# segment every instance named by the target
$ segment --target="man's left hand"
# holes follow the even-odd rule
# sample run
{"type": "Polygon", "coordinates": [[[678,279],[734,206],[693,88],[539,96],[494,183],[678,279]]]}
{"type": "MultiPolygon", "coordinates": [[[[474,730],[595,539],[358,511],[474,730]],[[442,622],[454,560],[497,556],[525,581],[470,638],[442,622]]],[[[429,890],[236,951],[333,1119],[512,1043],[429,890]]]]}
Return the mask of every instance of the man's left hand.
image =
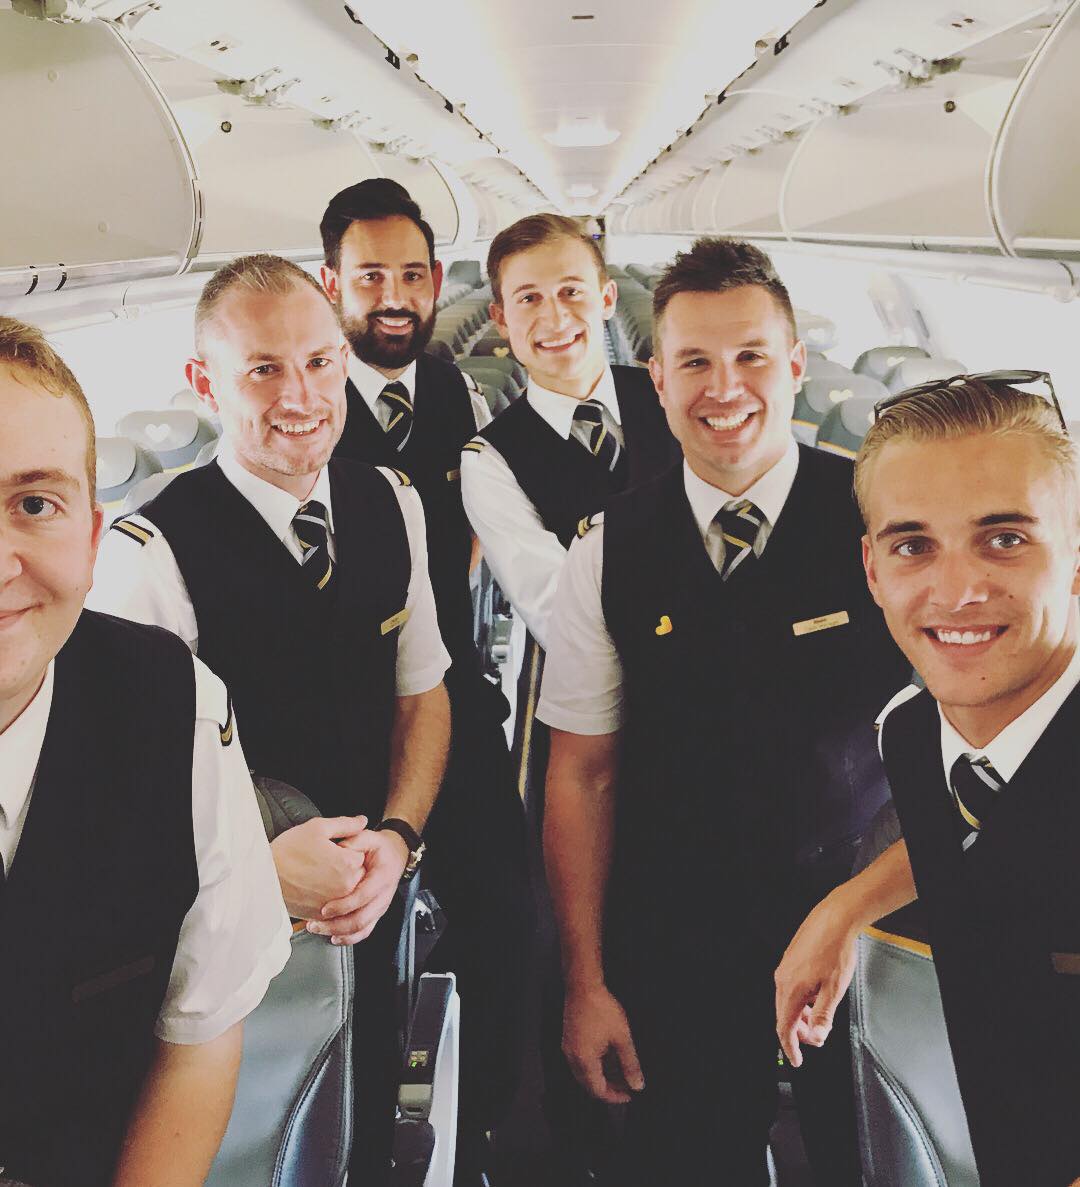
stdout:
{"type": "Polygon", "coordinates": [[[327,903],[322,910],[322,919],[308,922],[307,931],[328,937],[336,945],[352,945],[367,938],[390,905],[407,863],[409,852],[406,842],[396,832],[365,830],[340,842],[343,846],[365,855],[364,873],[355,889],[346,897],[327,903]]]}

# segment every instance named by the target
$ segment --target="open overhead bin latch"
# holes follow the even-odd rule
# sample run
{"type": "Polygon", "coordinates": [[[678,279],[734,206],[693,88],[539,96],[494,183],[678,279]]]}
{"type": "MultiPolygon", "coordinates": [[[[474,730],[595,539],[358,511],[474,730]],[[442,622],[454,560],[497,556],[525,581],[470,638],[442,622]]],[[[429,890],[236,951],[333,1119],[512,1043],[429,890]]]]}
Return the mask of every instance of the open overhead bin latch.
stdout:
{"type": "Polygon", "coordinates": [[[280,67],[275,66],[249,80],[218,80],[218,88],[228,94],[237,95],[252,105],[273,107],[281,105],[285,100],[287,94],[300,80],[296,77],[273,84],[274,79],[283,73],[280,67]]]}
{"type": "Polygon", "coordinates": [[[12,0],[12,8],[17,13],[34,18],[62,24],[87,23],[97,19],[97,15],[89,5],[78,0],[12,0]]]}
{"type": "Polygon", "coordinates": [[[902,65],[882,59],[876,60],[874,65],[884,70],[895,83],[903,87],[911,87],[921,85],[943,74],[951,73],[958,70],[963,61],[958,58],[944,58],[930,61],[913,51],[898,46],[893,52],[894,56],[901,58],[907,65],[902,65]]]}

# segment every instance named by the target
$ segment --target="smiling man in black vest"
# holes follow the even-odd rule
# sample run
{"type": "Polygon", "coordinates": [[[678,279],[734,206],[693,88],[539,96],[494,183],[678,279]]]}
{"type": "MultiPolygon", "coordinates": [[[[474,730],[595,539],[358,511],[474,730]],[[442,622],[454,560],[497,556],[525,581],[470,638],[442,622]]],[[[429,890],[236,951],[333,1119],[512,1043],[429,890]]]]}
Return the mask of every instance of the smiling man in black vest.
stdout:
{"type": "Polygon", "coordinates": [[[778,1031],[795,1060],[803,1043],[821,1044],[830,1030],[834,1002],[851,978],[858,931],[918,896],[926,914],[952,1051],[982,1187],[1062,1187],[1080,1176],[1080,894],[1080,800],[1076,793],[1080,667],[1080,511],[1076,448],[1055,408],[1040,396],[1009,386],[1010,376],[959,377],[954,383],[892,399],[866,437],[856,463],[856,487],[866,526],[863,549],[867,578],[894,637],[927,685],[895,698],[881,726],[882,751],[904,838],[815,909],[799,931],[777,973],[778,1031]]]}
{"type": "Polygon", "coordinates": [[[491,417],[482,398],[472,396],[458,368],[423,352],[432,332],[443,267],[434,257],[434,233],[405,189],[391,179],[375,177],[341,191],[330,201],[321,223],[325,260],[322,277],[349,344],[346,424],[334,455],[399,468],[408,474],[425,501],[430,571],[441,633],[453,661],[444,679],[451,700],[452,742],[446,775],[426,832],[425,880],[447,912],[448,926],[426,967],[451,969],[457,976],[462,1009],[459,1129],[455,1176],[457,1187],[477,1187],[486,1162],[484,1132],[494,1129],[512,1103],[520,1073],[523,1043],[526,960],[531,928],[523,807],[517,792],[502,723],[510,710],[503,695],[482,674],[474,638],[469,578],[473,536],[461,502],[460,449],[491,417]]]}
{"type": "MultiPolygon", "coordinates": [[[[563,1047],[580,1081],[603,1101],[630,1101],[621,1183],[704,1182],[701,1167],[717,1164],[717,1180],[753,1187],[769,1182],[765,1151],[777,1101],[772,972],[792,921],[822,890],[849,876],[856,841],[886,794],[872,728],[875,711],[908,674],[864,587],[857,554],[860,526],[851,495],[851,464],[794,444],[789,423],[805,360],[786,290],[763,252],[735,240],[701,240],[669,266],[655,289],[653,381],[686,460],[658,479],[616,498],[571,550],[557,596],[539,716],[553,728],[544,844],[567,976],[563,1047]]],[[[843,1051],[793,1074],[793,1084],[809,1159],[820,1187],[860,1185],[849,1057],[843,1051]]]]}
{"type": "Polygon", "coordinates": [[[0,317],[0,806],[0,1180],[40,1187],[196,1187],[204,1182],[230,1115],[240,1059],[243,1021],[289,957],[289,928],[225,686],[171,634],[82,610],[102,527],[102,508],[94,504],[96,435],[86,399],[76,379],[35,328],[0,317]]]}
{"type": "MultiPolygon", "coordinates": [[[[577,219],[543,213],[521,219],[494,237],[486,263],[493,293],[490,315],[529,375],[526,393],[465,446],[460,459],[464,505],[493,573],[529,633],[524,650],[515,733],[519,789],[536,821],[541,818],[548,735],[534,717],[555,589],[570,544],[585,518],[602,509],[611,495],[664,470],[677,456],[677,447],[668,430],[650,379],[644,368],[608,365],[604,344],[606,320],[614,314],[617,294],[598,246],[577,219]]],[[[568,1164],[561,1172],[565,1178],[603,1161],[605,1118],[596,1116],[569,1077],[559,1051],[562,991],[554,972],[558,957],[548,950],[545,998],[542,1049],[545,1065],[545,1111],[568,1164]]]]}
{"type": "Polygon", "coordinates": [[[350,1174],[363,1184],[381,1184],[388,1172],[398,1065],[394,955],[401,922],[395,889],[421,858],[421,834],[442,777],[449,735],[449,710],[442,677],[449,660],[440,638],[427,566],[423,509],[407,475],[330,457],[345,419],[345,349],[332,307],[316,280],[278,256],[256,255],[233,260],[208,281],[194,315],[197,356],[186,365],[190,385],[222,420],[222,448],[212,464],[185,472],[140,511],[117,522],[103,544],[97,568],[97,603],[137,620],[166,625],[229,681],[253,769],[301,789],[327,817],[287,830],[271,844],[287,907],[314,932],[356,946],[357,998],[354,1027],[355,1129],[350,1174]]]}

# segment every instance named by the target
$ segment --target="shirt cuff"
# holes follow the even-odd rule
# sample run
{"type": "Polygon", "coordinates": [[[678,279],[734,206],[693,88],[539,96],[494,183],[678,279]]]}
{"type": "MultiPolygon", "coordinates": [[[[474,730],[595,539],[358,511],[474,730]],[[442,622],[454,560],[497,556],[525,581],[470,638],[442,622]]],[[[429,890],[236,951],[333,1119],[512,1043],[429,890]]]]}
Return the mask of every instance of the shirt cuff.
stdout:
{"type": "Polygon", "coordinates": [[[620,729],[622,722],[621,705],[603,713],[585,713],[568,709],[552,703],[542,697],[537,708],[536,717],[547,726],[566,732],[588,736],[598,736],[613,733],[620,729]]]}
{"type": "Polygon", "coordinates": [[[292,926],[282,906],[282,918],[278,931],[265,949],[258,963],[242,986],[232,993],[224,1006],[213,1014],[197,1017],[162,1013],[158,1018],[154,1031],[156,1037],[163,1041],[179,1045],[195,1045],[213,1041],[246,1017],[262,1002],[271,981],[284,969],[291,953],[292,926]]]}
{"type": "Polygon", "coordinates": [[[448,653],[444,652],[443,658],[435,663],[417,671],[399,673],[396,681],[395,694],[399,697],[416,695],[433,690],[441,682],[450,665],[448,653]]]}

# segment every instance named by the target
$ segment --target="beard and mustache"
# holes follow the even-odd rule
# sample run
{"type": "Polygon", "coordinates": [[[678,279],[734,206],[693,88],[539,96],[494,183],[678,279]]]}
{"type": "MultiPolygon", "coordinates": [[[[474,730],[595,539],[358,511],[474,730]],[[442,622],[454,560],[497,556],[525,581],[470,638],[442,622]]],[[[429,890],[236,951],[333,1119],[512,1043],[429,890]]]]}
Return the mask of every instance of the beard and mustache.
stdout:
{"type": "Polygon", "coordinates": [[[431,340],[435,325],[436,313],[434,309],[426,320],[411,310],[383,308],[373,310],[364,317],[346,315],[339,302],[338,312],[342,330],[354,354],[361,360],[373,366],[390,369],[403,368],[415,360],[431,340]],[[410,333],[392,337],[384,334],[375,323],[378,317],[408,319],[413,325],[410,333]]]}

